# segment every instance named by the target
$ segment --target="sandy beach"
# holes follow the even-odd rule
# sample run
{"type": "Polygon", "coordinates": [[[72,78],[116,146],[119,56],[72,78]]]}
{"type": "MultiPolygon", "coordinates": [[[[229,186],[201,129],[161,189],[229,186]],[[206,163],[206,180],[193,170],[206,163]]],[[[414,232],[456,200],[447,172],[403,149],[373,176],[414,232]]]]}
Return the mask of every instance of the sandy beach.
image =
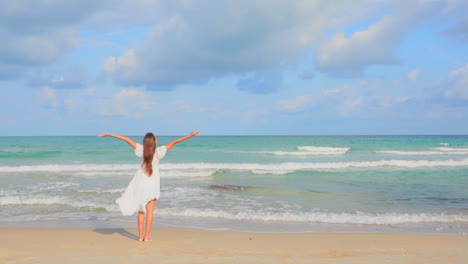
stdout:
{"type": "Polygon", "coordinates": [[[338,233],[256,233],[225,231],[215,231],[185,228],[155,228],[152,234],[153,242],[141,243],[136,241],[136,230],[132,229],[0,229],[0,263],[65,263],[117,263],[176,263],[378,263],[468,263],[468,235],[414,234],[390,234],[338,233]]]}

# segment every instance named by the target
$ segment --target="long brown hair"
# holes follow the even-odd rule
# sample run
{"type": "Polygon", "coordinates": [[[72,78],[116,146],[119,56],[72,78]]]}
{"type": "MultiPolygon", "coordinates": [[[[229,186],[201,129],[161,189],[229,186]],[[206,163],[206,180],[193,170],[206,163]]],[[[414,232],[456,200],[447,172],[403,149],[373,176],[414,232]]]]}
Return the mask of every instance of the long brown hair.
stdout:
{"type": "Polygon", "coordinates": [[[143,168],[147,174],[148,176],[152,176],[153,171],[152,164],[152,163],[156,148],[156,139],[153,133],[147,133],[144,138],[143,143],[143,168]]]}

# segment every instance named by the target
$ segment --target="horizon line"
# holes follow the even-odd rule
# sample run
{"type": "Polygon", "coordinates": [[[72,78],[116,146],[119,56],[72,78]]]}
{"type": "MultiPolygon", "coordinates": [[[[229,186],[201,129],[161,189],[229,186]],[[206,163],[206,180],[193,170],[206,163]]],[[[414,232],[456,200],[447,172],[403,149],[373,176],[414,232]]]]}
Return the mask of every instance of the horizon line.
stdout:
{"type": "MultiPolygon", "coordinates": [[[[468,136],[468,134],[209,134],[207,135],[203,134],[201,135],[197,135],[197,137],[214,137],[218,136],[221,137],[251,137],[284,136],[299,136],[297,137],[304,136],[468,136]]],[[[99,135],[0,135],[0,137],[96,137],[99,135]]],[[[157,136],[168,137],[172,137],[183,136],[187,134],[171,134],[173,135],[165,134],[162,135],[155,135],[157,136]]],[[[123,134],[121,135],[136,137],[141,137],[145,135],[135,135],[123,134]]]]}

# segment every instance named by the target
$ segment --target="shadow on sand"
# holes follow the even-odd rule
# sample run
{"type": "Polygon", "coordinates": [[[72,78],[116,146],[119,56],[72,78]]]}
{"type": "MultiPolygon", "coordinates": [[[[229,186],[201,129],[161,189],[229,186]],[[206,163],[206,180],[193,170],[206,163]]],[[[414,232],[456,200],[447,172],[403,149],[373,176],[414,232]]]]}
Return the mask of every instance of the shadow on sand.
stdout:
{"type": "Polygon", "coordinates": [[[115,229],[113,228],[111,229],[94,229],[93,232],[96,232],[105,235],[119,234],[133,240],[138,240],[138,236],[130,232],[123,228],[119,228],[115,229]]]}
{"type": "Polygon", "coordinates": [[[90,219],[90,223],[91,221],[94,225],[95,227],[93,231],[94,232],[99,233],[105,235],[109,235],[118,234],[131,239],[133,240],[137,240],[139,239],[138,235],[132,233],[128,231],[124,228],[116,226],[110,222],[96,219],[90,219]]]}

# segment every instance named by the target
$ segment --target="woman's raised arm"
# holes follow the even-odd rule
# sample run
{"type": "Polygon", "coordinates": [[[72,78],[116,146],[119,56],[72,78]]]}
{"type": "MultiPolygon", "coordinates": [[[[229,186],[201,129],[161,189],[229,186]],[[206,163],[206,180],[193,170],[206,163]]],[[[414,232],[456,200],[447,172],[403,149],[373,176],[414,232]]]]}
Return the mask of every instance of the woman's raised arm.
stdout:
{"type": "Polygon", "coordinates": [[[136,143],[134,141],[127,137],[113,134],[109,133],[104,133],[97,135],[100,137],[106,137],[108,136],[120,139],[126,141],[131,147],[135,149],[136,147],[136,143]]]}
{"type": "Polygon", "coordinates": [[[182,137],[173,141],[166,145],[166,150],[168,151],[173,148],[176,144],[186,140],[195,136],[201,132],[199,131],[193,131],[195,132],[191,132],[188,136],[182,137]]]}

